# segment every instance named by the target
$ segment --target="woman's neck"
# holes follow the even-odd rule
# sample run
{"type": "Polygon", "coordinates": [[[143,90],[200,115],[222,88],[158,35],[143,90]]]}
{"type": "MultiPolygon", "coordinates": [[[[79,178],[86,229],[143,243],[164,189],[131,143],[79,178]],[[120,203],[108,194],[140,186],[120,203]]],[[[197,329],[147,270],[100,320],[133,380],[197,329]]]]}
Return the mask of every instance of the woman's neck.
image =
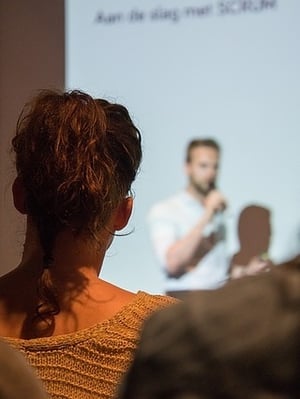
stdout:
{"type": "MultiPolygon", "coordinates": [[[[66,230],[58,233],[55,239],[52,252],[53,263],[50,267],[52,273],[54,277],[61,281],[70,281],[70,275],[79,272],[89,278],[98,278],[110,238],[108,232],[99,237],[98,242],[93,241],[82,235],[75,236],[70,230],[66,230]]],[[[39,275],[44,267],[43,262],[44,252],[39,240],[37,231],[34,225],[28,221],[23,254],[21,263],[18,267],[24,268],[31,271],[31,273],[39,275]]]]}
{"type": "MultiPolygon", "coordinates": [[[[54,330],[50,333],[54,335],[74,331],[79,328],[84,328],[110,317],[132,299],[132,294],[108,283],[98,278],[110,236],[106,235],[105,245],[99,246],[80,236],[76,237],[68,232],[63,232],[57,236],[53,251],[53,262],[48,271],[51,278],[60,309],[59,314],[55,316],[54,330]]],[[[31,322],[40,300],[37,294],[37,287],[44,268],[43,263],[43,251],[41,247],[35,230],[30,227],[27,231],[22,261],[18,267],[10,273],[0,279],[0,335],[5,335],[19,337],[32,337],[31,322]]]]}

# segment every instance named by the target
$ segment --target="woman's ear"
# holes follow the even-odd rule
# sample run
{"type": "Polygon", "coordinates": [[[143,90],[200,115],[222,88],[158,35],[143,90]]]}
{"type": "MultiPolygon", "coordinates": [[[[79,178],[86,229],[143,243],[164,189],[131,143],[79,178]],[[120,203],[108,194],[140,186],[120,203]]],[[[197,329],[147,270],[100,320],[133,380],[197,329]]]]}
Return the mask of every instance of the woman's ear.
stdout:
{"type": "Polygon", "coordinates": [[[113,223],[113,225],[114,231],[121,230],[126,226],[131,215],[133,207],[133,198],[131,197],[125,197],[117,208],[115,212],[113,223]]]}
{"type": "Polygon", "coordinates": [[[21,178],[18,175],[14,181],[12,188],[13,200],[15,208],[22,214],[27,214],[26,200],[25,189],[21,178]]]}

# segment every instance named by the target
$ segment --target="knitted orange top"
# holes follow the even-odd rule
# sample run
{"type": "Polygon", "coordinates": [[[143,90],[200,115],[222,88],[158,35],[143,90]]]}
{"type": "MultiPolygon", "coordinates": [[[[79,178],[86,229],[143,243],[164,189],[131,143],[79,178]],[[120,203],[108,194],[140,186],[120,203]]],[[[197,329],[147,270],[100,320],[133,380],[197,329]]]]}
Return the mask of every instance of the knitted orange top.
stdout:
{"type": "Polygon", "coordinates": [[[36,370],[51,398],[60,399],[88,399],[95,398],[104,399],[113,398],[116,391],[117,385],[132,360],[135,348],[137,344],[142,323],[154,310],[164,307],[174,302],[173,298],[157,295],[152,295],[139,291],[132,301],[111,318],[88,328],[69,334],[43,338],[30,339],[2,338],[7,342],[22,352],[36,370]]]}

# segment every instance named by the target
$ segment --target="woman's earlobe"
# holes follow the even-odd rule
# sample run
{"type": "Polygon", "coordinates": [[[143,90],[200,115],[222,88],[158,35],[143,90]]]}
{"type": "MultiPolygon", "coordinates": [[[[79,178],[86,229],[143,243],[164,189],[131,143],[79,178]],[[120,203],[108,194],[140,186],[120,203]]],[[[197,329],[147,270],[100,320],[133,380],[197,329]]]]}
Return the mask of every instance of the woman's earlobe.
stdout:
{"type": "Polygon", "coordinates": [[[25,189],[21,178],[18,175],[14,181],[12,188],[13,200],[15,208],[22,214],[27,214],[26,197],[25,193],[25,189]]]}
{"type": "Polygon", "coordinates": [[[127,224],[132,212],[133,206],[133,198],[131,197],[126,197],[121,203],[118,207],[115,214],[114,222],[114,226],[115,231],[122,230],[127,224]]]}

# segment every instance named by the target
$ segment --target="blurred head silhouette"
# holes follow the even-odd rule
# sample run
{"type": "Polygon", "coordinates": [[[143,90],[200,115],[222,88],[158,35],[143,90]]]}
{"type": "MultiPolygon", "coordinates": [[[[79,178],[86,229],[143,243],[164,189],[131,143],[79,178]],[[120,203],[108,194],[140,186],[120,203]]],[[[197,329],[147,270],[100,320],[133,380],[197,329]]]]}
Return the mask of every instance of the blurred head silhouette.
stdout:
{"type": "Polygon", "coordinates": [[[22,355],[3,342],[0,342],[0,398],[3,399],[47,399],[48,397],[44,391],[41,383],[37,378],[30,366],[26,362],[22,355]]]}
{"type": "Polygon", "coordinates": [[[300,386],[300,270],[281,268],[272,272],[234,281],[215,291],[200,292],[191,294],[190,299],[155,314],[146,322],[134,361],[121,388],[119,399],[220,399],[276,399],[284,399],[299,398],[300,386]]]}

